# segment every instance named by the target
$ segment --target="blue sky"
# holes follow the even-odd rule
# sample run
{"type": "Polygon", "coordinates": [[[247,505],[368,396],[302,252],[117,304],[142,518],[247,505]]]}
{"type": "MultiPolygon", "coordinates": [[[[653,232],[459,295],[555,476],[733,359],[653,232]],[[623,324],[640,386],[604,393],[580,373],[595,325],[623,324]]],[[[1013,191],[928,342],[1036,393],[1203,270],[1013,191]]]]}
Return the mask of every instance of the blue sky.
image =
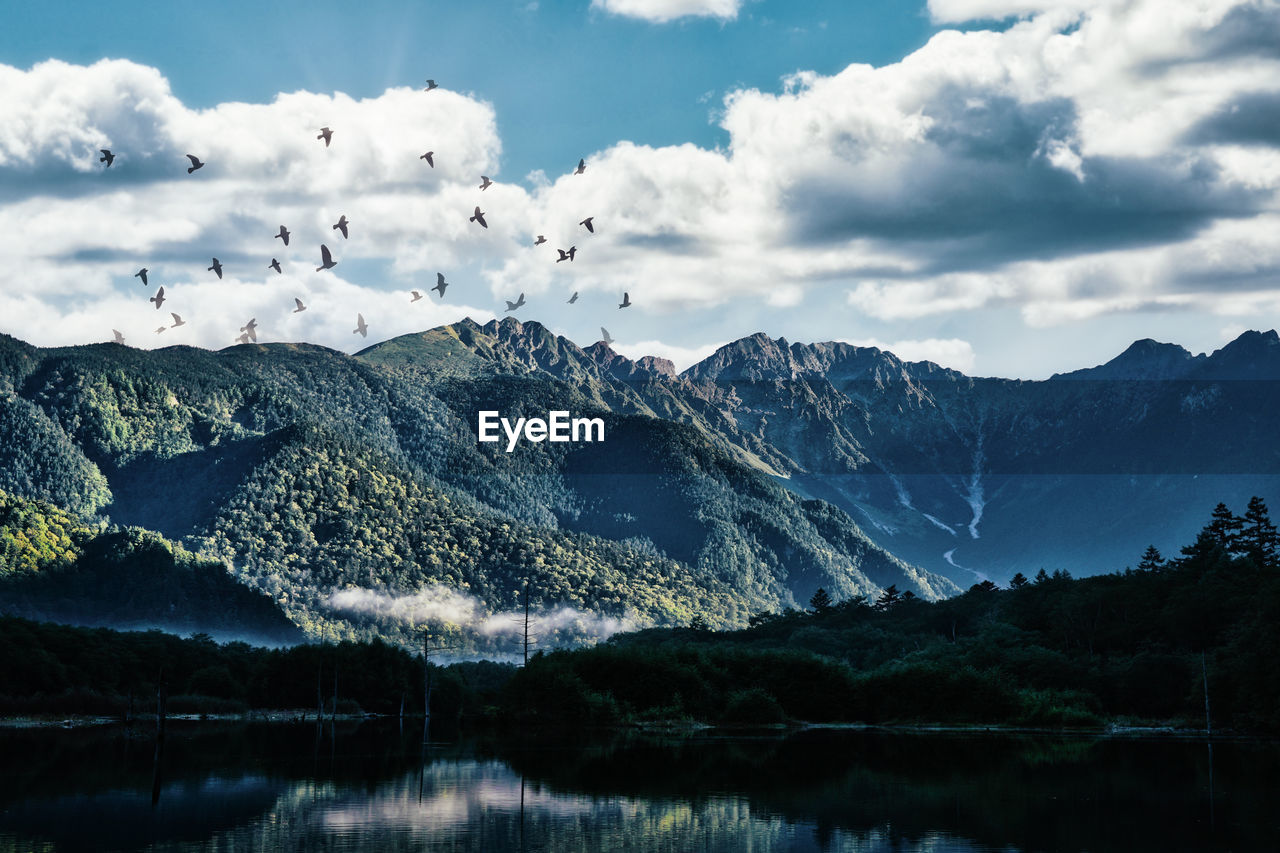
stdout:
{"type": "Polygon", "coordinates": [[[374,97],[393,85],[419,85],[427,78],[494,103],[505,145],[501,171],[507,180],[519,180],[536,168],[552,173],[584,154],[625,139],[656,146],[689,142],[712,147],[727,142],[727,135],[709,119],[725,92],[735,88],[777,89],[782,76],[804,69],[833,74],[852,62],[891,63],[922,45],[935,29],[922,7],[883,1],[748,2],[736,19],[692,18],[659,25],[591,9],[587,0],[523,2],[282,2],[172,2],[159,8],[151,2],[115,2],[104,16],[99,5],[84,3],[84,13],[67,15],[67,4],[37,3],[12,6],[0,31],[0,61],[23,68],[50,57],[85,65],[105,57],[123,57],[160,69],[188,107],[210,107],[225,101],[268,102],[281,91],[344,92],[355,97],[374,97]]]}
{"type": "Polygon", "coordinates": [[[845,339],[980,374],[1037,377],[1103,361],[1144,336],[1209,351],[1247,328],[1272,328],[1280,315],[1280,9],[1274,0],[1188,0],[1173,7],[1151,0],[929,0],[921,3],[746,0],[544,0],[538,3],[186,3],[28,4],[7,8],[0,43],[0,224],[14,277],[0,282],[0,330],[46,346],[104,340],[120,328],[131,345],[227,346],[250,316],[266,340],[308,340],[352,351],[383,338],[462,318],[503,316],[503,301],[526,291],[529,306],[517,314],[590,345],[605,325],[625,355],[665,354],[683,366],[720,344],[759,331],[797,341],[845,339]],[[142,265],[166,291],[164,310],[154,310],[134,273],[142,265]],[[441,270],[454,285],[446,297],[408,303],[409,290],[427,291],[441,270]],[[315,273],[321,241],[340,259],[334,271],[315,273]],[[209,166],[188,177],[182,155],[195,150],[209,166]],[[283,221],[296,233],[289,250],[270,237],[283,221]],[[343,213],[354,222],[348,241],[328,227],[343,213]],[[477,203],[487,210],[489,230],[466,222],[477,203]],[[351,337],[357,311],[369,320],[370,338],[351,337]],[[336,129],[330,150],[313,139],[320,124],[336,129]],[[556,265],[554,248],[578,247],[574,263],[556,265]],[[96,162],[99,146],[120,155],[111,170],[96,162]],[[216,255],[227,269],[220,281],[205,269],[216,255]],[[585,176],[568,175],[580,156],[590,163],[585,176]],[[416,156],[434,147],[435,170],[416,156]],[[479,191],[481,173],[500,183],[479,191]],[[594,215],[596,234],[576,224],[594,215]],[[635,306],[615,308],[625,289],[635,306]],[[294,296],[311,307],[293,316],[294,296]],[[266,270],[278,254],[285,273],[266,270]],[[168,325],[171,308],[187,325],[168,325]]]}

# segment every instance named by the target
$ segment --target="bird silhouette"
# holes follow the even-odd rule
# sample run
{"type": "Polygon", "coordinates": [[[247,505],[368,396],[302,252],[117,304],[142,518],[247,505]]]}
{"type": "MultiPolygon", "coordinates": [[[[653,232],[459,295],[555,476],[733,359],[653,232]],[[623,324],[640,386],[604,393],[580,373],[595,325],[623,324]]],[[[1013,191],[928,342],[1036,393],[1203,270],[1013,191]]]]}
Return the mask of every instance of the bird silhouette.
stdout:
{"type": "Polygon", "coordinates": [[[218,259],[215,256],[212,260],[212,265],[206,269],[216,272],[215,273],[219,280],[222,278],[222,266],[218,259]]]}
{"type": "Polygon", "coordinates": [[[158,290],[155,296],[149,298],[149,301],[155,304],[156,309],[160,309],[165,299],[163,285],[158,290]]]}
{"type": "Polygon", "coordinates": [[[184,320],[177,314],[171,312],[171,316],[174,321],[171,328],[176,328],[182,326],[186,324],[184,320]]]}
{"type": "Polygon", "coordinates": [[[363,337],[367,337],[368,327],[362,315],[363,314],[358,314],[357,328],[353,330],[353,334],[358,333],[363,337]]]}
{"type": "Polygon", "coordinates": [[[421,293],[415,290],[411,290],[411,303],[421,300],[423,297],[421,293]]]}
{"type": "Polygon", "coordinates": [[[475,209],[474,214],[470,217],[469,221],[476,222],[486,229],[488,226],[486,220],[485,220],[483,211],[477,206],[475,209]]]}
{"type": "Polygon", "coordinates": [[[569,250],[558,249],[558,250],[560,256],[557,258],[556,263],[567,260],[572,262],[576,253],[576,246],[572,246],[569,250]]]}
{"type": "Polygon", "coordinates": [[[165,332],[167,327],[166,327],[162,325],[155,330],[155,333],[158,334],[165,332]]]}
{"type": "Polygon", "coordinates": [[[106,168],[110,168],[116,156],[108,149],[100,149],[103,156],[99,157],[99,162],[106,162],[106,168]]]}
{"type": "Polygon", "coordinates": [[[437,285],[430,290],[439,292],[442,299],[444,298],[446,289],[449,285],[445,280],[443,274],[438,272],[437,275],[437,285]]]}
{"type": "Polygon", "coordinates": [[[196,170],[202,168],[205,164],[195,156],[188,153],[186,156],[190,161],[192,165],[187,170],[188,174],[192,173],[196,170]]]}
{"type": "Polygon", "coordinates": [[[482,190],[486,190],[489,186],[493,185],[493,181],[487,176],[482,176],[482,183],[478,186],[482,190]]]}
{"type": "Polygon", "coordinates": [[[426,82],[428,85],[424,89],[424,91],[430,91],[439,87],[433,79],[427,79],[426,82]]]}
{"type": "Polygon", "coordinates": [[[567,302],[567,304],[574,304],[578,299],[579,294],[576,290],[567,302]]]}
{"type": "Polygon", "coordinates": [[[583,174],[585,171],[585,159],[580,159],[577,167],[574,174],[579,175],[583,174]]]}
{"type": "Polygon", "coordinates": [[[431,167],[434,168],[434,163],[433,159],[434,151],[429,151],[421,155],[419,159],[426,160],[431,167]]]}
{"type": "Polygon", "coordinates": [[[114,342],[121,345],[125,344],[125,338],[123,334],[118,330],[113,329],[114,342]]]}
{"type": "Polygon", "coordinates": [[[298,298],[295,297],[295,303],[296,307],[292,313],[299,313],[303,311],[307,310],[307,306],[298,298]]]}
{"type": "Polygon", "coordinates": [[[522,292],[519,296],[517,302],[506,301],[506,311],[508,312],[516,310],[525,305],[525,294],[522,292]]]}
{"type": "Polygon", "coordinates": [[[624,299],[618,306],[619,309],[630,307],[632,303],[629,298],[629,293],[624,291],[624,299]]]}
{"type": "Polygon", "coordinates": [[[274,269],[278,273],[282,273],[282,269],[278,260],[273,258],[268,267],[274,269]]]}
{"type": "Polygon", "coordinates": [[[330,251],[325,244],[321,244],[322,261],[322,265],[316,268],[316,271],[331,269],[338,263],[333,260],[330,251]]]}
{"type": "Polygon", "coordinates": [[[594,233],[594,230],[592,222],[594,217],[588,217],[582,221],[578,224],[585,226],[589,233],[594,233]]]}
{"type": "Polygon", "coordinates": [[[140,277],[142,282],[145,287],[148,283],[147,275],[150,269],[144,267],[134,274],[134,277],[140,277]]]}
{"type": "Polygon", "coordinates": [[[241,332],[248,336],[249,340],[257,343],[256,328],[256,318],[252,318],[245,326],[240,327],[241,332]]]}
{"type": "Polygon", "coordinates": [[[338,222],[331,227],[335,230],[339,230],[344,238],[344,239],[348,238],[348,229],[349,221],[344,214],[340,218],[338,222]]]}
{"type": "Polygon", "coordinates": [[[537,235],[533,245],[540,245],[547,242],[545,236],[541,235],[537,235]]]}
{"type": "Polygon", "coordinates": [[[605,327],[600,327],[602,335],[602,341],[608,346],[612,345],[615,341],[610,335],[605,327]]]}
{"type": "Polygon", "coordinates": [[[289,245],[290,232],[284,225],[280,225],[279,232],[273,237],[282,239],[285,246],[289,245]]]}
{"type": "Polygon", "coordinates": [[[322,127],[319,134],[315,139],[323,139],[327,149],[329,147],[333,133],[331,129],[327,127],[322,127]]]}
{"type": "Polygon", "coordinates": [[[237,336],[236,341],[241,344],[248,344],[250,340],[248,333],[237,336]]]}

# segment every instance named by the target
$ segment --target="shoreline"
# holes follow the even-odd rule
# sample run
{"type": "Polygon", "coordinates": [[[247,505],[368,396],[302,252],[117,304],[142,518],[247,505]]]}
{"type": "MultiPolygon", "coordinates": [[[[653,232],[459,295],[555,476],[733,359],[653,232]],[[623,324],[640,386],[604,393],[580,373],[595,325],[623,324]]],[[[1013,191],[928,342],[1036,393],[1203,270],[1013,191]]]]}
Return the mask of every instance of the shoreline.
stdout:
{"type": "MultiPolygon", "coordinates": [[[[1043,735],[1077,738],[1109,739],[1114,738],[1226,741],[1268,741],[1278,739],[1275,735],[1230,731],[1214,732],[1211,736],[1206,730],[1168,725],[1134,725],[1111,722],[1099,727],[1074,727],[1054,728],[1008,725],[920,723],[813,723],[800,721],[770,726],[723,726],[694,721],[650,721],[639,723],[600,727],[622,731],[636,731],[649,734],[766,733],[782,735],[803,731],[825,730],[920,734],[959,734],[1004,736],[1043,735]]],[[[314,711],[306,713],[296,710],[272,710],[229,714],[168,714],[167,722],[198,723],[225,723],[229,722],[287,724],[404,720],[421,721],[421,716],[382,715],[369,713],[326,715],[318,722],[314,711]]],[[[96,715],[0,716],[0,729],[79,729],[104,726],[147,727],[155,725],[154,714],[137,716],[129,723],[119,717],[96,715]]]]}

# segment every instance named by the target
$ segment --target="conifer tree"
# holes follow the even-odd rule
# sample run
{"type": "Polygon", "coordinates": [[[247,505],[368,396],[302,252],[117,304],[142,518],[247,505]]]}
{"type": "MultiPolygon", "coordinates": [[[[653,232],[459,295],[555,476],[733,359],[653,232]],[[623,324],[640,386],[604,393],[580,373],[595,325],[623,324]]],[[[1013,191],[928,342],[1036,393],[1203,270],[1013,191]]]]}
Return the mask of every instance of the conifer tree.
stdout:
{"type": "Polygon", "coordinates": [[[873,606],[876,610],[884,612],[890,610],[900,602],[901,596],[895,585],[891,585],[882,591],[882,593],[873,606]]]}
{"type": "Polygon", "coordinates": [[[1244,520],[1234,515],[1225,504],[1220,502],[1212,512],[1210,524],[1206,528],[1221,547],[1228,552],[1234,552],[1239,551],[1239,539],[1244,524],[1244,520]]]}
{"type": "Polygon", "coordinates": [[[1239,550],[1254,561],[1259,567],[1274,568],[1277,564],[1277,555],[1280,548],[1280,537],[1278,537],[1276,525],[1270,520],[1267,506],[1260,497],[1254,496],[1250,500],[1243,519],[1243,525],[1239,537],[1239,550]]]}
{"type": "Polygon", "coordinates": [[[1165,560],[1160,551],[1152,543],[1145,551],[1139,564],[1139,569],[1143,571],[1155,571],[1161,568],[1165,560]]]}
{"type": "Polygon", "coordinates": [[[832,597],[820,586],[811,598],[809,603],[813,613],[820,614],[827,612],[833,606],[832,597]]]}

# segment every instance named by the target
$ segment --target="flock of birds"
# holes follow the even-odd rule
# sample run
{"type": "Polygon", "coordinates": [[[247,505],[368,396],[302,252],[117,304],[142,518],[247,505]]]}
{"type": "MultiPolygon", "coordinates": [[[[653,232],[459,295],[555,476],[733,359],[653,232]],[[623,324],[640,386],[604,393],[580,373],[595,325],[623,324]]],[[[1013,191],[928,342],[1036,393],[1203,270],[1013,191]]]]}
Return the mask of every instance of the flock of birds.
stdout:
{"type": "MultiPolygon", "coordinates": [[[[257,343],[257,318],[251,318],[240,330],[234,341],[242,344],[257,343]]],[[[321,261],[315,272],[333,269],[338,264],[327,245],[320,244],[321,261]]],[[[351,222],[344,213],[331,228],[348,240],[351,222]]],[[[187,324],[178,313],[170,312],[173,323],[157,327],[154,332],[159,335],[169,329],[180,327],[187,324]]],[[[489,228],[485,213],[478,204],[468,220],[484,228],[489,228]]],[[[576,244],[566,249],[559,249],[555,263],[574,260],[577,253],[576,244]]],[[[437,285],[428,292],[438,292],[442,301],[449,286],[443,273],[437,272],[437,285]]],[[[315,139],[323,141],[326,149],[330,147],[335,131],[326,126],[321,128],[315,139]]],[[[164,287],[160,286],[149,300],[158,311],[167,300],[164,287]]],[[[356,327],[351,333],[367,337],[369,327],[362,314],[357,313],[356,327]]],[[[516,311],[526,304],[525,295],[522,291],[515,301],[506,300],[506,312],[516,311]]],[[[205,163],[193,154],[186,154],[191,165],[186,169],[189,175],[204,167],[205,163]]],[[[118,155],[104,147],[99,160],[109,169],[118,155]]],[[[273,239],[280,239],[285,247],[289,247],[291,232],[282,224],[273,239]]],[[[222,280],[223,266],[216,256],[207,270],[222,280]]],[[[577,223],[590,234],[594,234],[594,216],[589,216],[577,223]]],[[[133,276],[141,279],[142,286],[148,286],[149,268],[143,267],[133,276]]],[[[267,267],[279,274],[283,273],[279,260],[273,256],[267,267]]],[[[434,169],[434,151],[427,151],[419,157],[434,169]]],[[[294,314],[308,310],[302,300],[294,296],[294,314]]],[[[490,177],[482,175],[479,190],[484,191],[494,184],[490,177]]],[[[608,346],[615,342],[605,328],[601,326],[602,340],[608,346]]],[[[580,159],[573,175],[583,175],[586,169],[585,159],[580,159]]],[[[425,298],[418,290],[410,290],[411,304],[425,298]]],[[[113,329],[115,343],[125,344],[125,337],[119,330],[113,329]]],[[[619,309],[628,308],[633,304],[625,291],[619,309]]],[[[545,245],[547,238],[539,233],[532,242],[534,246],[545,245]]],[[[439,88],[434,80],[428,79],[424,92],[439,88]]],[[[566,303],[572,305],[578,301],[579,294],[576,290],[566,303]]]]}

